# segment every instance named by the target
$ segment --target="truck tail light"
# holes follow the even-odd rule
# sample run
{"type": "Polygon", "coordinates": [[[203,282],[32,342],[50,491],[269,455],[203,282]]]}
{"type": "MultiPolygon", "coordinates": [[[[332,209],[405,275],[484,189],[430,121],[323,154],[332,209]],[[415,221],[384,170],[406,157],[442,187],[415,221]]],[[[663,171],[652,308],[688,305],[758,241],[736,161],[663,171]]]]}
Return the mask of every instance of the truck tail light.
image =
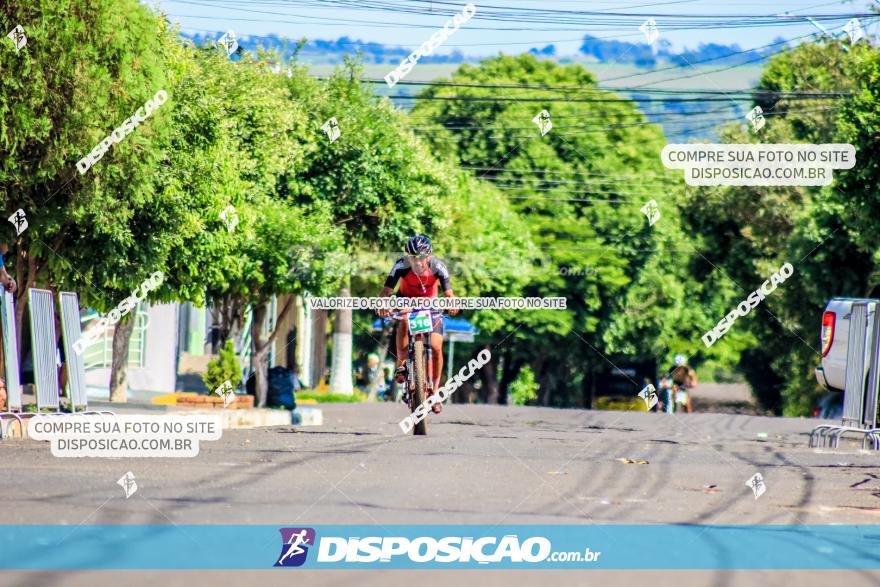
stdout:
{"type": "Polygon", "coordinates": [[[823,314],[821,334],[822,356],[825,357],[830,350],[834,336],[835,320],[836,316],[834,312],[827,311],[823,314]]]}

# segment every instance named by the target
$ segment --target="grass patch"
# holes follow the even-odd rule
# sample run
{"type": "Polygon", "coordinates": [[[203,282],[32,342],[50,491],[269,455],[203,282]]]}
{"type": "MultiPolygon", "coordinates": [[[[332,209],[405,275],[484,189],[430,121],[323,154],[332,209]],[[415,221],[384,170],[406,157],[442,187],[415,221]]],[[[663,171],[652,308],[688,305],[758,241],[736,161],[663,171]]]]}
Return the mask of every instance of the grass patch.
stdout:
{"type": "MultiPolygon", "coordinates": [[[[54,413],[60,411],[53,408],[44,408],[38,412],[38,407],[36,403],[32,403],[30,404],[24,404],[22,407],[22,413],[54,413]]],[[[62,406],[60,412],[66,412],[66,406],[62,406]]]]}
{"type": "Polygon", "coordinates": [[[599,397],[595,399],[594,405],[594,409],[601,410],[641,411],[643,412],[647,411],[644,401],[640,398],[634,399],[616,396],[608,396],[606,397],[599,397]]]}
{"type": "Polygon", "coordinates": [[[325,392],[305,391],[295,392],[295,397],[296,401],[305,400],[314,400],[320,403],[359,403],[366,400],[367,395],[356,391],[353,395],[337,394],[325,392]]]}

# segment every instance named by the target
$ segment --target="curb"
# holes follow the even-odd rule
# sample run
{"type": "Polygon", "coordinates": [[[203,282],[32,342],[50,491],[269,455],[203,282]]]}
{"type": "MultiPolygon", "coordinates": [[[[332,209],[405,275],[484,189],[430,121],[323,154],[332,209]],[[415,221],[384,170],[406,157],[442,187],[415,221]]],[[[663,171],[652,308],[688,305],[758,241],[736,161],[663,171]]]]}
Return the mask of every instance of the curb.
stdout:
{"type": "Polygon", "coordinates": [[[210,408],[198,409],[186,408],[178,410],[170,410],[166,413],[177,415],[221,415],[223,430],[238,429],[245,429],[274,426],[319,426],[323,424],[323,413],[319,408],[303,407],[293,411],[276,409],[258,408],[218,409],[210,408]]]}
{"type": "MultiPolygon", "coordinates": [[[[164,414],[177,416],[198,415],[220,415],[223,430],[240,429],[247,429],[274,426],[319,426],[323,424],[323,413],[321,409],[310,407],[301,407],[294,411],[262,408],[216,409],[212,408],[196,409],[188,408],[167,410],[164,414]]],[[[23,422],[22,435],[16,434],[18,430],[17,421],[10,419],[1,419],[0,424],[2,434],[0,438],[29,438],[27,431],[27,419],[23,422]]]]}

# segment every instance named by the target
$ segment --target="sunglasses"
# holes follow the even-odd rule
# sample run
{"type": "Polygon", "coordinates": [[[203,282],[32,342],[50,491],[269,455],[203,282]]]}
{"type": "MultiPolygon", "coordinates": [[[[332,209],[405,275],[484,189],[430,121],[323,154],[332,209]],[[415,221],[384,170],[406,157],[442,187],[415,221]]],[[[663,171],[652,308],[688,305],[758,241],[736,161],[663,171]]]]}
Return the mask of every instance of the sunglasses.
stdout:
{"type": "Polygon", "coordinates": [[[430,253],[426,254],[417,254],[419,255],[406,254],[406,255],[409,259],[418,260],[422,260],[427,258],[432,254],[430,253]]]}

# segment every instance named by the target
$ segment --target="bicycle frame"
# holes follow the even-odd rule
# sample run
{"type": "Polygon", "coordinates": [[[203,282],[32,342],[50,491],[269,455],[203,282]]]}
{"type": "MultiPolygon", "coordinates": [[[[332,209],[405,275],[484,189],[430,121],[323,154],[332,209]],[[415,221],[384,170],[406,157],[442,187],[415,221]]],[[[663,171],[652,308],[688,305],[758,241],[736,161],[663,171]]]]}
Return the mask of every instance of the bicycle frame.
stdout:
{"type": "Polygon", "coordinates": [[[406,311],[401,319],[402,326],[407,328],[408,338],[409,338],[408,347],[407,365],[408,379],[407,391],[413,391],[415,388],[415,380],[413,376],[414,370],[413,360],[415,352],[415,344],[416,340],[422,340],[425,350],[426,371],[427,375],[426,382],[428,386],[432,386],[434,381],[433,372],[433,362],[431,340],[431,336],[434,331],[432,321],[432,328],[430,332],[412,334],[409,329],[409,314],[416,312],[420,310],[406,311]]]}
{"type": "MultiPolygon", "coordinates": [[[[393,318],[401,321],[400,327],[405,327],[408,335],[407,366],[407,375],[405,385],[407,404],[411,412],[415,412],[433,390],[434,379],[433,352],[431,341],[434,331],[434,314],[429,309],[417,310],[396,312],[393,318]],[[428,325],[419,324],[416,333],[412,332],[410,316],[414,313],[428,311],[428,325]],[[416,365],[417,354],[421,354],[421,364],[416,365]],[[421,349],[421,353],[417,352],[417,344],[421,349]],[[420,382],[422,387],[418,389],[420,382]]],[[[425,435],[427,431],[427,423],[424,415],[413,428],[413,434],[418,435],[425,435]]]]}

